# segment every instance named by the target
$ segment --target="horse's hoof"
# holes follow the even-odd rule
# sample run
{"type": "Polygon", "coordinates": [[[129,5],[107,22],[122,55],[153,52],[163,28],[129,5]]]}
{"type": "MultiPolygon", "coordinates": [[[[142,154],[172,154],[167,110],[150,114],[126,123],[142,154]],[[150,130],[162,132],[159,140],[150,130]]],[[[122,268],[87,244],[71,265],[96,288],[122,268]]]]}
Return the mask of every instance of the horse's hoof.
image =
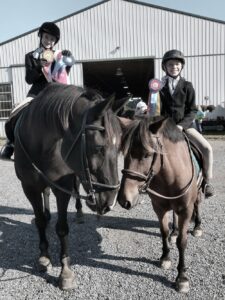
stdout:
{"type": "Polygon", "coordinates": [[[63,290],[70,290],[76,288],[76,285],[75,276],[73,273],[70,277],[66,277],[60,276],[59,283],[59,288],[63,290]]]}
{"type": "Polygon", "coordinates": [[[172,263],[170,259],[163,259],[160,261],[160,265],[162,269],[167,270],[171,268],[172,263]]]}
{"type": "Polygon", "coordinates": [[[50,260],[49,258],[45,256],[41,256],[38,261],[38,268],[40,272],[48,272],[52,269],[52,265],[50,260]]]}
{"type": "Polygon", "coordinates": [[[178,292],[183,293],[188,293],[190,289],[189,281],[187,279],[183,280],[185,279],[181,280],[177,280],[176,284],[176,288],[178,292]]]}
{"type": "Polygon", "coordinates": [[[194,229],[192,233],[193,236],[196,237],[201,237],[203,233],[203,230],[200,228],[196,229],[194,229]]]}
{"type": "Polygon", "coordinates": [[[170,243],[172,244],[176,244],[177,239],[177,235],[170,235],[169,240],[170,243]]]}

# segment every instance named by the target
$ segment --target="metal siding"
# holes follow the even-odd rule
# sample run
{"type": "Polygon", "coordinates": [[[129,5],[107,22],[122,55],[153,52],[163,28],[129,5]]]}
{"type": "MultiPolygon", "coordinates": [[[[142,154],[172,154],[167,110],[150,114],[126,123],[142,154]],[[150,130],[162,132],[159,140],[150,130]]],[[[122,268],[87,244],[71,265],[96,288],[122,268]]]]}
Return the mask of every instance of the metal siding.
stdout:
{"type": "Polygon", "coordinates": [[[25,68],[23,67],[15,67],[17,68],[12,68],[12,73],[13,91],[14,95],[13,99],[15,104],[19,103],[25,99],[27,94],[30,87],[29,85],[25,83],[25,68]]]}
{"type": "MultiPolygon", "coordinates": [[[[160,59],[165,51],[169,49],[176,48],[182,50],[187,58],[187,63],[184,70],[185,77],[192,82],[196,89],[196,100],[201,102],[204,101],[204,96],[209,94],[210,98],[215,104],[225,100],[224,81],[225,29],[225,24],[218,22],[179,13],[145,5],[119,0],[111,0],[57,22],[62,32],[62,37],[56,49],[70,49],[74,55],[79,64],[71,69],[71,82],[82,86],[83,81],[82,66],[79,62],[91,60],[107,60],[143,57],[156,57],[156,74],[158,78],[162,76],[160,59]],[[221,54],[217,56],[213,55],[221,54]]],[[[24,36],[9,42],[0,46],[1,56],[1,67],[24,63],[24,54],[38,47],[38,43],[37,30],[24,36]]],[[[14,88],[18,96],[20,94],[16,90],[22,87],[23,94],[26,89],[23,75],[20,80],[15,77],[22,75],[14,71],[14,88]],[[20,87],[16,86],[18,83],[20,87]]],[[[0,71],[0,80],[8,81],[6,77],[7,73],[0,71]]]]}
{"type": "Polygon", "coordinates": [[[0,120],[0,138],[6,138],[5,131],[5,120],[0,120]]]}
{"type": "Polygon", "coordinates": [[[80,86],[82,87],[83,85],[83,74],[82,63],[76,63],[73,67],[72,69],[71,67],[70,76],[70,83],[75,85],[80,86]]]}
{"type": "Polygon", "coordinates": [[[11,81],[10,79],[10,75],[8,74],[9,70],[8,68],[0,68],[0,83],[10,82],[11,81]]]}

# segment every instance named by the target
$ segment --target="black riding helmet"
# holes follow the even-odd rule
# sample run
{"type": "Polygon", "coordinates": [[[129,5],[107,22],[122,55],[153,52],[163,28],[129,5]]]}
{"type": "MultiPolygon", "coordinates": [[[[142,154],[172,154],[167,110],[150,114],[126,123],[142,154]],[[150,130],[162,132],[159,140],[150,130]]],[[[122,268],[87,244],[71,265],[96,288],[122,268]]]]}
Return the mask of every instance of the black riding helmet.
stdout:
{"type": "Polygon", "coordinates": [[[165,53],[162,60],[162,68],[165,72],[166,71],[165,68],[165,63],[169,60],[174,59],[180,61],[184,67],[185,61],[184,56],[182,52],[178,50],[172,49],[174,50],[170,50],[165,53]]]}
{"type": "Polygon", "coordinates": [[[56,38],[56,40],[55,44],[59,41],[60,37],[60,30],[59,28],[55,23],[51,22],[47,22],[43,23],[39,29],[38,34],[39,37],[41,38],[41,37],[44,32],[50,34],[56,38]]]}

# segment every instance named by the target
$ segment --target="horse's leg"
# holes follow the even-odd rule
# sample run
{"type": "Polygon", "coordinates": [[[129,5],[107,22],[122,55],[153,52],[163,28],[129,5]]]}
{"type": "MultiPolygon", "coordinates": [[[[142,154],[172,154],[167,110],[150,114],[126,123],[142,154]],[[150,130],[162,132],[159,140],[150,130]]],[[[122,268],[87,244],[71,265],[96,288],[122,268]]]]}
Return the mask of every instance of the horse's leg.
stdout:
{"type": "Polygon", "coordinates": [[[56,226],[56,232],[59,238],[61,246],[61,251],[60,258],[62,267],[61,272],[59,279],[59,285],[61,289],[66,290],[71,289],[75,287],[75,276],[70,266],[70,258],[68,252],[68,239],[69,229],[67,221],[67,210],[70,198],[70,196],[59,191],[54,191],[55,196],[56,194],[58,213],[58,218],[56,226]]]}
{"type": "Polygon", "coordinates": [[[76,222],[78,223],[82,223],[84,222],[83,218],[84,219],[82,208],[82,205],[80,196],[79,191],[80,185],[80,181],[78,177],[75,177],[74,179],[74,183],[75,199],[76,216],[76,222]]]}
{"type": "Polygon", "coordinates": [[[171,243],[171,244],[175,244],[177,239],[178,233],[178,217],[174,211],[173,212],[173,216],[172,231],[170,235],[169,239],[171,243]]]}
{"type": "Polygon", "coordinates": [[[187,276],[186,277],[185,256],[185,252],[187,245],[187,240],[188,230],[191,218],[193,211],[193,205],[190,204],[189,208],[181,212],[179,212],[178,217],[178,223],[179,233],[177,239],[177,246],[179,253],[179,260],[177,268],[178,272],[178,275],[176,279],[176,286],[178,291],[183,293],[187,293],[189,290],[189,280],[187,276]]]}
{"type": "Polygon", "coordinates": [[[51,218],[50,209],[50,200],[49,202],[50,194],[50,188],[48,187],[46,187],[43,193],[44,209],[44,213],[46,217],[46,220],[49,222],[51,218]]]}
{"type": "Polygon", "coordinates": [[[193,233],[192,231],[193,236],[198,237],[202,236],[203,230],[202,232],[201,223],[200,208],[201,196],[201,192],[199,192],[198,195],[197,199],[194,205],[194,210],[193,214],[194,218],[194,226],[193,233]]]}
{"type": "Polygon", "coordinates": [[[155,207],[153,203],[153,207],[158,217],[160,225],[160,229],[162,238],[162,245],[163,243],[162,251],[162,255],[160,259],[160,264],[163,269],[169,269],[171,266],[171,260],[169,256],[170,251],[169,240],[169,227],[168,216],[168,212],[164,211],[160,211],[162,210],[155,207]]]}
{"type": "Polygon", "coordinates": [[[45,215],[43,211],[43,201],[41,193],[36,191],[31,187],[24,184],[22,184],[23,189],[26,196],[32,205],[35,217],[35,223],[38,230],[39,236],[39,247],[40,251],[39,264],[39,270],[42,271],[47,271],[51,269],[51,264],[50,257],[48,253],[48,242],[46,237],[46,233],[47,221],[45,215]]]}

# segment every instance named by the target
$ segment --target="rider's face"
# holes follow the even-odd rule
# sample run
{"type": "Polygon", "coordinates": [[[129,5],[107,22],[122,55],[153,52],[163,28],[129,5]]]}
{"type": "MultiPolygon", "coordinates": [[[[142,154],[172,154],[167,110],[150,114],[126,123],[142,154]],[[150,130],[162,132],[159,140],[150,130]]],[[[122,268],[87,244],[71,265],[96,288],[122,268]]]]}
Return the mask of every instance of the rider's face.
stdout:
{"type": "Polygon", "coordinates": [[[56,37],[50,34],[44,32],[42,35],[41,42],[42,46],[46,49],[50,49],[51,48],[55,45],[56,39],[56,37]]]}
{"type": "Polygon", "coordinates": [[[182,63],[178,60],[168,60],[165,65],[166,71],[169,76],[174,77],[178,76],[180,73],[182,69],[182,63]]]}

